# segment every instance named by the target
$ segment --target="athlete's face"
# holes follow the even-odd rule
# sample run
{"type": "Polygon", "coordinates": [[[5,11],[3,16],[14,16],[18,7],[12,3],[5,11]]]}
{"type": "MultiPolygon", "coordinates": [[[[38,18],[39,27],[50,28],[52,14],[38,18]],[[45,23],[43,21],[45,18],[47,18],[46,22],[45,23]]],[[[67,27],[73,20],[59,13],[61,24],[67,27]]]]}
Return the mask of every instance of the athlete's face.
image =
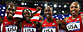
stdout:
{"type": "Polygon", "coordinates": [[[47,8],[46,10],[45,8],[44,15],[47,16],[45,17],[49,19],[52,18],[52,10],[49,9],[51,8],[47,8]]]}
{"type": "Polygon", "coordinates": [[[76,3],[72,3],[70,6],[70,13],[73,15],[77,15],[79,13],[80,9],[80,8],[79,4],[75,2],[76,3]]]}
{"type": "Polygon", "coordinates": [[[26,20],[30,20],[31,18],[30,19],[31,15],[31,12],[27,10],[24,10],[23,15],[26,20]]]}
{"type": "Polygon", "coordinates": [[[16,9],[14,4],[8,4],[7,7],[7,16],[9,17],[13,17],[15,13],[15,11],[16,9]]]}

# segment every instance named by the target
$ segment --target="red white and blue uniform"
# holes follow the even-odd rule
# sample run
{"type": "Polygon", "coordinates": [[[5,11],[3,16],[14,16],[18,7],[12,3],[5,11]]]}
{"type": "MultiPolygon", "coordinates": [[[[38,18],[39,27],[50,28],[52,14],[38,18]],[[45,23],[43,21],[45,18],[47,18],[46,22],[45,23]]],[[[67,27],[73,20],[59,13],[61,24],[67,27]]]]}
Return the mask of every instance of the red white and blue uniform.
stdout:
{"type": "Polygon", "coordinates": [[[45,22],[48,20],[46,19],[45,19],[42,25],[42,32],[58,32],[58,24],[56,22],[55,18],[53,18],[53,21],[49,23],[45,22]]]}
{"type": "Polygon", "coordinates": [[[22,26],[22,30],[20,31],[25,32],[36,32],[36,24],[32,22],[31,24],[29,23],[25,23],[27,22],[23,21],[22,26]]]}
{"type": "Polygon", "coordinates": [[[68,18],[70,19],[67,20],[67,25],[66,26],[69,32],[82,32],[83,27],[82,24],[82,19],[80,15],[79,15],[74,19],[72,19],[72,16],[68,18]]]}
{"type": "Polygon", "coordinates": [[[8,21],[7,17],[4,17],[3,23],[1,25],[1,32],[17,32],[17,23],[15,19],[13,17],[13,21],[12,22],[8,21]]]}

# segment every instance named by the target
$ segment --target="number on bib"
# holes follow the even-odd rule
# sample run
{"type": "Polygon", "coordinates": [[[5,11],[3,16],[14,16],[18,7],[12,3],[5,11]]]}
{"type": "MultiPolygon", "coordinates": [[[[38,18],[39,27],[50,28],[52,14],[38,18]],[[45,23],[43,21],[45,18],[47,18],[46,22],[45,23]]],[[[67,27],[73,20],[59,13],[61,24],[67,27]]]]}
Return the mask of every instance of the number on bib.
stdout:
{"type": "Polygon", "coordinates": [[[80,30],[80,21],[78,21],[74,22],[68,23],[66,27],[67,27],[68,31],[72,30],[70,31],[79,30],[80,30]]]}
{"type": "Polygon", "coordinates": [[[16,32],[17,30],[17,26],[11,25],[6,25],[5,28],[6,28],[6,32],[16,32]]]}
{"type": "Polygon", "coordinates": [[[23,32],[36,32],[36,28],[32,28],[31,26],[31,28],[27,27],[24,27],[23,30],[23,32]]]}
{"type": "Polygon", "coordinates": [[[44,27],[42,30],[42,32],[56,32],[56,28],[54,27],[44,27]]]}

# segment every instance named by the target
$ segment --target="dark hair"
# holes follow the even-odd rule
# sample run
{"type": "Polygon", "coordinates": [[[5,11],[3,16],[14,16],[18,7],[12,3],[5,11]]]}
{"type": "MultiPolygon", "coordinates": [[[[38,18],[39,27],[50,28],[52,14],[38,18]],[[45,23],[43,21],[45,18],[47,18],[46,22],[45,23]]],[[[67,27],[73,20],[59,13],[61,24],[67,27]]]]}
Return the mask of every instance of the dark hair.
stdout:
{"type": "MultiPolygon", "coordinates": [[[[22,16],[23,16],[22,20],[26,20],[25,19],[23,14],[24,10],[26,10],[28,9],[25,9],[22,11],[22,16]]],[[[28,10],[28,11],[30,11],[32,15],[32,11],[29,9],[28,10]]]]}
{"type": "Polygon", "coordinates": [[[75,2],[76,4],[77,2],[80,8],[80,3],[77,1],[75,1],[70,4],[70,5],[75,2]]]}
{"type": "Polygon", "coordinates": [[[22,11],[22,15],[23,17],[23,12],[26,10],[30,11],[32,15],[32,11],[29,9],[25,9],[22,11]]]}
{"type": "Polygon", "coordinates": [[[8,8],[8,5],[12,3],[15,7],[15,11],[17,9],[17,5],[15,1],[7,1],[6,4],[6,8],[8,8]]]}

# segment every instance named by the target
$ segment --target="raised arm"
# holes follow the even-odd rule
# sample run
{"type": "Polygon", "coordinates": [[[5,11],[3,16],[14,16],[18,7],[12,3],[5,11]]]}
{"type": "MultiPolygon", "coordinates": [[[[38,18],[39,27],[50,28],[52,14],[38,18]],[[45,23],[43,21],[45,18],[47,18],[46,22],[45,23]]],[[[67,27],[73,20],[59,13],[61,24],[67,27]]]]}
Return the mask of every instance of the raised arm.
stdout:
{"type": "Polygon", "coordinates": [[[42,8],[38,6],[36,9],[36,11],[32,14],[31,18],[39,11],[42,9],[42,8]]]}

